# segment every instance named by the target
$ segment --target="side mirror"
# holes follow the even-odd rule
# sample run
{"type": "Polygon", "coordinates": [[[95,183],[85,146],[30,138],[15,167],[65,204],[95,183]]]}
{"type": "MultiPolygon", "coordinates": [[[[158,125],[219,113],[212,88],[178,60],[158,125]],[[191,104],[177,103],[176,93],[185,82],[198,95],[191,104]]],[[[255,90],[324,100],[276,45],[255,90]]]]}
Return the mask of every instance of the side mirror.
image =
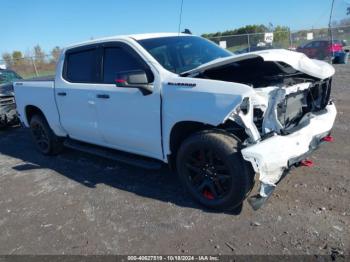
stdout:
{"type": "Polygon", "coordinates": [[[122,71],[118,73],[116,78],[115,81],[117,87],[132,88],[137,88],[141,90],[144,95],[145,95],[149,94],[153,92],[151,83],[149,83],[147,75],[145,71],[143,70],[132,70],[128,71],[122,71]]]}

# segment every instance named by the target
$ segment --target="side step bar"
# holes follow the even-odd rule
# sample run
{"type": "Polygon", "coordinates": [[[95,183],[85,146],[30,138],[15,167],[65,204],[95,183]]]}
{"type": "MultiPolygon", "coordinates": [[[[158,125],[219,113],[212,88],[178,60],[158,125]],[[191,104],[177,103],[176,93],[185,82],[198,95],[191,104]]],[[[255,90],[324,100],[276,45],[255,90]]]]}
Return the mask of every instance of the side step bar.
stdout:
{"type": "Polygon", "coordinates": [[[163,163],[160,161],[153,159],[124,152],[116,150],[106,148],[99,146],[89,144],[71,139],[67,139],[64,143],[65,147],[84,152],[90,154],[117,161],[126,164],[136,166],[142,168],[151,170],[160,169],[163,163]]]}

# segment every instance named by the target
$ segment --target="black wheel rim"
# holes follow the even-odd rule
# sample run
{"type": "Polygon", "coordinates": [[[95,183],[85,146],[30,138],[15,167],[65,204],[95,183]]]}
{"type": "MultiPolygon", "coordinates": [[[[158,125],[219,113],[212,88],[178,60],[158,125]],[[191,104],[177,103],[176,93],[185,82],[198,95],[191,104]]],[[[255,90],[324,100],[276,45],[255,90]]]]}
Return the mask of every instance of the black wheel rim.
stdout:
{"type": "Polygon", "coordinates": [[[39,149],[44,152],[48,150],[49,146],[49,140],[48,136],[43,127],[39,124],[35,123],[36,124],[32,125],[32,132],[37,145],[38,145],[39,149]]]}
{"type": "Polygon", "coordinates": [[[186,160],[185,166],[187,170],[187,178],[189,183],[193,190],[203,198],[210,200],[218,200],[223,198],[227,196],[231,189],[232,185],[232,178],[230,174],[229,169],[216,153],[210,149],[200,149],[192,152],[186,160]]]}

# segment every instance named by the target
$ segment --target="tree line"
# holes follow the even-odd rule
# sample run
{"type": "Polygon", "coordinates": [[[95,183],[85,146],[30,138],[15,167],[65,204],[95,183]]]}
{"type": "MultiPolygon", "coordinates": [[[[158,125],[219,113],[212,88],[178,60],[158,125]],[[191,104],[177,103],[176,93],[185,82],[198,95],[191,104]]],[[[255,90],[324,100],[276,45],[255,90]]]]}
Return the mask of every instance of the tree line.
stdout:
{"type": "MultiPolygon", "coordinates": [[[[33,49],[32,56],[28,56],[34,59],[34,61],[38,64],[48,62],[53,62],[57,61],[59,55],[61,50],[58,46],[54,47],[49,53],[48,56],[39,45],[35,45],[33,49]],[[49,57],[49,59],[45,58],[49,57]]],[[[19,63],[26,58],[21,51],[15,50],[11,53],[6,52],[2,54],[2,60],[9,66],[13,64],[19,63]]]]}
{"type": "Polygon", "coordinates": [[[235,29],[223,31],[224,32],[206,33],[202,34],[202,37],[209,38],[214,37],[218,37],[231,35],[252,34],[256,33],[273,32],[277,32],[290,31],[290,27],[281,25],[274,26],[270,23],[269,25],[258,24],[248,25],[235,29]]]}
{"type": "Polygon", "coordinates": [[[28,56],[24,56],[21,51],[15,50],[12,53],[6,52],[2,54],[2,60],[1,64],[3,63],[9,68],[14,70],[18,73],[24,77],[30,77],[40,75],[46,75],[54,73],[56,62],[61,51],[60,47],[56,46],[47,54],[44,51],[39,45],[35,45],[32,51],[32,55],[28,56]]]}

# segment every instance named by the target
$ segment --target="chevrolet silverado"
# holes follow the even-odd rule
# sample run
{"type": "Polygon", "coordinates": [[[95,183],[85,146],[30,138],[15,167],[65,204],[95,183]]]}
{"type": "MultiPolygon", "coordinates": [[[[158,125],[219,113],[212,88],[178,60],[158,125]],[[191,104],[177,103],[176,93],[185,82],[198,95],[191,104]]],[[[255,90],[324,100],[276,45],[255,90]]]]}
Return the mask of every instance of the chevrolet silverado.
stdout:
{"type": "Polygon", "coordinates": [[[273,192],[276,186],[292,167],[308,164],[307,157],[322,143],[333,140],[330,134],[336,115],[336,108],[330,97],[334,68],[328,63],[310,59],[301,53],[277,49],[235,55],[211,42],[200,37],[184,34],[161,33],[111,37],[94,40],[70,46],[63,50],[57,64],[56,75],[52,78],[15,82],[15,95],[18,113],[23,125],[31,128],[31,133],[38,150],[44,154],[58,154],[64,146],[147,168],[156,168],[165,162],[176,170],[184,186],[195,200],[207,207],[222,210],[233,208],[241,204],[248,195],[257,175],[260,185],[259,191],[248,199],[254,209],[260,208],[273,192]]]}

